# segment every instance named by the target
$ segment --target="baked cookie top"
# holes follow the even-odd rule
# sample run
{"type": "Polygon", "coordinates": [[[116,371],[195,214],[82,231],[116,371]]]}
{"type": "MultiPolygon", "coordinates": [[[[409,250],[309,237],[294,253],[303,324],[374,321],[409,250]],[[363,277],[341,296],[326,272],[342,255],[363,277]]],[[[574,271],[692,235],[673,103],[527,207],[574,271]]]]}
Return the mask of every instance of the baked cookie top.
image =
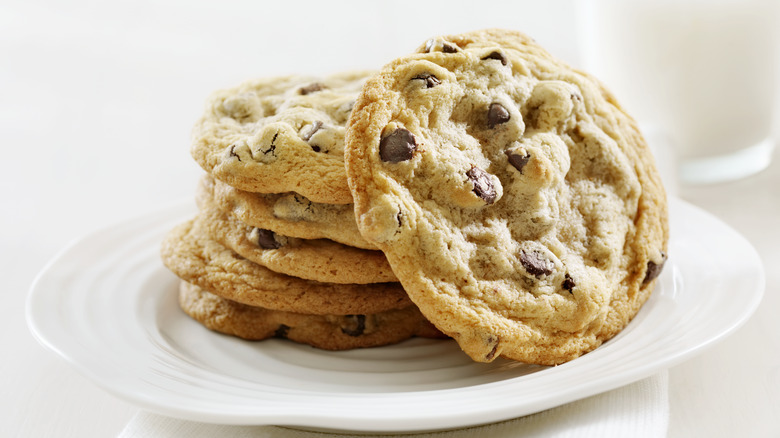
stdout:
{"type": "Polygon", "coordinates": [[[345,125],[357,95],[369,72],[348,72],[321,78],[302,76],[273,77],[248,81],[234,88],[214,93],[208,101],[204,114],[194,127],[191,154],[201,167],[219,179],[238,188],[252,192],[271,193],[296,192],[316,202],[339,204],[352,203],[344,171],[343,152],[345,125]]]}
{"type": "Polygon", "coordinates": [[[592,349],[621,330],[647,299],[664,262],[668,232],[666,197],[651,154],[635,123],[598,81],[554,58],[530,38],[516,31],[488,30],[431,39],[411,55],[393,61],[366,84],[354,108],[347,128],[345,160],[361,235],[382,249],[408,294],[430,321],[451,337],[476,361],[490,361],[500,356],[525,362],[551,365],[568,361],[592,349]]]}

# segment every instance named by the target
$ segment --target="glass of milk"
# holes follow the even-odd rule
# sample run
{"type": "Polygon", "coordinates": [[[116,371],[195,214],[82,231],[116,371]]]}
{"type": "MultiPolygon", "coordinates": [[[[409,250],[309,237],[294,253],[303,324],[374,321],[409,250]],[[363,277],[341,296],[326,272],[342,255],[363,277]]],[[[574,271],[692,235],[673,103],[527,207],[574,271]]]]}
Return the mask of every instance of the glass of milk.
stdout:
{"type": "Polygon", "coordinates": [[[586,69],[601,79],[631,115],[637,119],[646,131],[663,134],[670,142],[674,157],[656,157],[660,160],[674,160],[680,183],[699,184],[734,180],[759,172],[769,165],[774,147],[773,132],[776,128],[779,75],[780,2],[771,0],[590,0],[581,5],[582,23],[583,60],[586,69]]]}

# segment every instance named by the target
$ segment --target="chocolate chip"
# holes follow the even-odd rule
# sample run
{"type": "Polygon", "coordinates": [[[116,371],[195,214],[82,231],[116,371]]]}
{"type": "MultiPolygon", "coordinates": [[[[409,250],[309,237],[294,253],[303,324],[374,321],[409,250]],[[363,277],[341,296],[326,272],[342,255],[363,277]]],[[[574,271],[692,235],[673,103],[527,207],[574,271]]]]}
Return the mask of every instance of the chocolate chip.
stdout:
{"type": "Polygon", "coordinates": [[[652,261],[648,261],[647,266],[646,275],[643,281],[643,285],[651,281],[659,276],[662,270],[663,265],[659,265],[652,261]]]}
{"type": "Polygon", "coordinates": [[[565,290],[569,291],[569,293],[573,293],[573,289],[576,285],[571,276],[567,273],[562,284],[562,288],[565,290]]]}
{"type": "Polygon", "coordinates": [[[435,86],[440,84],[441,82],[437,77],[431,74],[427,73],[423,73],[413,78],[413,80],[421,80],[425,81],[426,88],[431,88],[435,86]]]}
{"type": "MultiPolygon", "coordinates": [[[[441,42],[441,51],[444,53],[455,53],[459,50],[457,47],[445,42],[441,42]]],[[[429,39],[426,43],[425,48],[425,52],[428,53],[433,52],[436,47],[438,41],[435,39],[429,39]]]]}
{"type": "Polygon", "coordinates": [[[348,327],[342,327],[342,332],[350,336],[356,337],[361,335],[364,333],[366,324],[365,325],[366,315],[346,315],[345,318],[348,324],[348,327]]]}
{"type": "Polygon", "coordinates": [[[442,52],[445,53],[455,53],[458,51],[457,47],[454,46],[447,43],[443,43],[442,46],[442,52]]]}
{"type": "Polygon", "coordinates": [[[483,170],[473,165],[466,173],[466,175],[473,184],[474,186],[473,192],[480,198],[484,200],[487,204],[491,204],[495,201],[497,194],[492,182],[489,174],[483,170]]]}
{"type": "Polygon", "coordinates": [[[524,167],[529,161],[531,157],[527,152],[524,154],[513,151],[508,150],[504,152],[507,155],[509,163],[518,170],[518,171],[522,173],[524,167]]]}
{"type": "Polygon", "coordinates": [[[269,230],[257,228],[258,240],[258,244],[261,248],[266,249],[279,249],[282,245],[275,238],[275,233],[269,230]]]}
{"type": "Polygon", "coordinates": [[[520,255],[520,261],[524,268],[532,275],[540,279],[542,276],[551,274],[553,271],[554,264],[549,260],[545,258],[542,253],[535,251],[527,252],[523,250],[520,255]]]}
{"type": "Polygon", "coordinates": [[[506,57],[503,53],[498,51],[495,51],[482,58],[482,60],[486,60],[491,59],[500,61],[502,65],[506,66],[508,62],[508,61],[506,57]]]}
{"type": "Polygon", "coordinates": [[[287,338],[290,327],[284,324],[280,324],[276,331],[274,332],[274,336],[280,338],[286,339],[287,338]]]}
{"type": "Polygon", "coordinates": [[[661,250],[661,263],[656,263],[652,261],[648,261],[647,266],[646,274],[642,284],[646,284],[658,277],[661,273],[667,259],[667,255],[661,250]]]}
{"type": "Polygon", "coordinates": [[[315,82],[315,83],[310,84],[299,89],[299,94],[303,95],[307,95],[315,92],[320,91],[326,88],[324,85],[315,82]]]}
{"type": "Polygon", "coordinates": [[[495,338],[495,339],[491,337],[491,338],[488,339],[488,342],[495,342],[495,344],[489,353],[485,356],[485,361],[489,361],[493,360],[497,352],[499,344],[499,339],[495,338]]]}
{"type": "Polygon", "coordinates": [[[302,133],[301,137],[304,141],[308,142],[314,134],[322,128],[323,124],[321,121],[316,121],[306,126],[305,130],[302,133]]]}
{"type": "Polygon", "coordinates": [[[495,127],[496,125],[505,123],[510,120],[510,115],[505,107],[498,103],[492,103],[489,107],[487,116],[488,122],[488,127],[491,128],[495,127]]]}
{"type": "MultiPolygon", "coordinates": [[[[301,131],[301,137],[304,141],[309,142],[314,134],[318,132],[323,126],[323,123],[320,121],[316,121],[304,127],[301,131]]],[[[312,149],[316,152],[320,152],[321,150],[320,146],[316,145],[311,145],[312,149]]]]}
{"type": "Polygon", "coordinates": [[[414,135],[409,131],[399,127],[387,136],[381,139],[379,147],[379,152],[381,161],[395,163],[411,159],[415,151],[417,146],[414,135]]]}

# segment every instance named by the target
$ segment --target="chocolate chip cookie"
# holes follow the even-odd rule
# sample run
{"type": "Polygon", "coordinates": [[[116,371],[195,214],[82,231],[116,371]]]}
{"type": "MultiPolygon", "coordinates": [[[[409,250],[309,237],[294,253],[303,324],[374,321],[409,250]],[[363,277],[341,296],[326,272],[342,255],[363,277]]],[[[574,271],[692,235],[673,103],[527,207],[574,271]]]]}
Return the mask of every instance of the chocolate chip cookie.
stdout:
{"type": "Polygon", "coordinates": [[[430,39],[413,54],[393,61],[364,85],[347,127],[345,161],[361,234],[383,251],[408,294],[432,323],[457,340],[462,349],[476,361],[489,362],[500,356],[524,362],[548,365],[560,364],[592,350],[624,328],[648,298],[666,258],[668,223],[665,193],[650,152],[636,124],[598,80],[559,61],[524,34],[510,31],[488,30],[430,39]]]}
{"type": "Polygon", "coordinates": [[[199,213],[196,226],[203,228],[210,237],[245,258],[280,273],[296,277],[320,282],[362,284],[392,282],[397,281],[383,253],[377,250],[367,250],[348,246],[326,239],[300,239],[276,233],[266,228],[245,225],[230,214],[212,207],[208,206],[199,213]]]}
{"type": "Polygon", "coordinates": [[[252,226],[266,228],[280,234],[305,239],[328,239],[351,246],[366,249],[378,249],[374,245],[369,243],[360,235],[355,218],[353,204],[331,204],[315,203],[297,193],[267,194],[253,193],[237,189],[208,175],[203,176],[196,191],[196,201],[200,206],[214,204],[220,209],[229,212],[242,222],[252,226]]]}
{"type": "Polygon", "coordinates": [[[349,72],[321,78],[298,76],[264,78],[246,82],[234,88],[217,92],[208,100],[205,113],[193,129],[192,156],[207,172],[235,187],[252,192],[269,193],[296,192],[315,202],[335,204],[348,204],[352,202],[344,171],[343,156],[344,128],[358,92],[369,72],[349,72]]]}
{"type": "Polygon", "coordinates": [[[333,315],[314,315],[266,309],[261,307],[250,306],[226,299],[186,282],[181,282],[179,294],[180,307],[189,315],[209,329],[222,333],[250,340],[262,340],[274,337],[281,338],[327,350],[343,350],[355,348],[373,347],[397,343],[415,336],[434,338],[445,337],[424,318],[417,308],[413,306],[371,314],[333,315]]]}
{"type": "Polygon", "coordinates": [[[180,279],[196,285],[222,297],[245,304],[269,309],[312,314],[366,314],[407,307],[412,303],[399,283],[379,283],[366,285],[325,283],[306,280],[278,273],[245,259],[209,236],[207,230],[194,219],[178,225],[164,237],[161,248],[162,262],[180,279]]]}

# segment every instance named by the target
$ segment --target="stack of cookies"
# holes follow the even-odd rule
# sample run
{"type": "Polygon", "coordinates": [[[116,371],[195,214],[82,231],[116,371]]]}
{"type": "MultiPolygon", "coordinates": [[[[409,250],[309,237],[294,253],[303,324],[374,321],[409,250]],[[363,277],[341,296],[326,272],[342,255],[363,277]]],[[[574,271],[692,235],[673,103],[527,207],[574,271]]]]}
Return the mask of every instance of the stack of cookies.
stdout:
{"type": "Polygon", "coordinates": [[[348,73],[325,78],[285,77],[256,80],[213,95],[195,128],[192,155],[206,171],[195,192],[199,215],[169,232],[162,246],[162,261],[182,280],[178,297],[183,310],[210,329],[252,340],[281,337],[320,348],[334,350],[385,345],[416,336],[442,337],[441,333],[427,321],[405,293],[382,252],[362,238],[357,227],[343,159],[345,125],[356,98],[369,73],[348,73]]]}
{"type": "Polygon", "coordinates": [[[317,79],[292,77],[258,80],[214,95],[194,132],[193,157],[207,171],[197,191],[199,216],[170,232],[163,245],[163,261],[182,279],[181,306],[187,313],[211,329],[251,339],[279,336],[323,348],[336,349],[383,345],[415,336],[450,336],[474,361],[489,362],[498,357],[544,365],[557,365],[589,352],[622,331],[649,297],[667,257],[668,227],[666,196],[651,153],[634,122],[596,79],[557,60],[527,36],[514,31],[486,30],[429,39],[410,55],[396,59],[377,72],[358,72],[317,79]]]}

